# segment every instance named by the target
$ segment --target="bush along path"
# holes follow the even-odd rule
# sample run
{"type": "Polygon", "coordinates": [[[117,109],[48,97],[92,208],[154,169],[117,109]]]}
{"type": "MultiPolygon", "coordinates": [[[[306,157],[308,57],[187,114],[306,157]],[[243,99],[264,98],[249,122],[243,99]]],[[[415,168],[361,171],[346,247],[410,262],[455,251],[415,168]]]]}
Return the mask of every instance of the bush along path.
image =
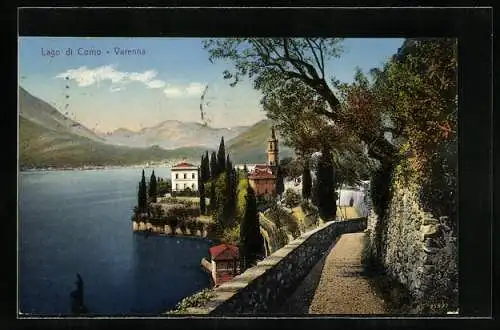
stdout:
{"type": "Polygon", "coordinates": [[[384,314],[388,312],[383,299],[376,293],[368,278],[363,275],[362,253],[364,244],[364,233],[343,234],[332,246],[327,254],[317,263],[292,295],[286,301],[280,313],[293,314],[384,314]]]}

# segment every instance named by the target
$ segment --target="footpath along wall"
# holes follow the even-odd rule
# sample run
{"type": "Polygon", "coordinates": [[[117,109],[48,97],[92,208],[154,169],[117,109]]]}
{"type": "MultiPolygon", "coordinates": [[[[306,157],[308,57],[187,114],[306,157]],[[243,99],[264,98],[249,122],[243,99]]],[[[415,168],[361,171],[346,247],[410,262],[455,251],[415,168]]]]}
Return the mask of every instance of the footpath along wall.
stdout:
{"type": "Polygon", "coordinates": [[[366,217],[338,222],[328,222],[316,229],[302,235],[243,273],[231,280],[214,289],[212,297],[201,306],[186,309],[182,314],[207,314],[211,316],[216,316],[236,314],[264,314],[275,309],[288,297],[326,252],[331,245],[343,234],[363,231],[367,225],[366,217]]]}

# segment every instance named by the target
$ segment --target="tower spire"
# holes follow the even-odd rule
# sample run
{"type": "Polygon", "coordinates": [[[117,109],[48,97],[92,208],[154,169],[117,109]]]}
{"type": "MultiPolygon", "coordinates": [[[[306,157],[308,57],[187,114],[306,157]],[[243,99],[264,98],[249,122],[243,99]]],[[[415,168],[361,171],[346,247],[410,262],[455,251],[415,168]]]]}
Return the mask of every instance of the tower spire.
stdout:
{"type": "Polygon", "coordinates": [[[276,138],[274,127],[275,126],[271,126],[271,136],[268,141],[268,147],[267,151],[268,155],[268,165],[273,166],[277,166],[279,161],[278,150],[278,142],[276,138]]]}

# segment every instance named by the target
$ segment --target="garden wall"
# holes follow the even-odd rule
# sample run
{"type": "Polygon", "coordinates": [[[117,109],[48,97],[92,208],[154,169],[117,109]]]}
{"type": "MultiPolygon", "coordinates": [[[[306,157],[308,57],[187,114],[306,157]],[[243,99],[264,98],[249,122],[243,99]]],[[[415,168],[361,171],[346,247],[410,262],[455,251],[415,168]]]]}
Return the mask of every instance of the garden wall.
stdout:
{"type": "Polygon", "coordinates": [[[341,234],[362,231],[366,228],[367,222],[366,217],[342,222],[329,222],[312,231],[306,233],[291,242],[251,268],[227,282],[214,289],[214,296],[201,306],[189,308],[183,313],[187,314],[207,314],[213,316],[241,314],[263,314],[270,313],[275,309],[288,297],[341,234]]]}

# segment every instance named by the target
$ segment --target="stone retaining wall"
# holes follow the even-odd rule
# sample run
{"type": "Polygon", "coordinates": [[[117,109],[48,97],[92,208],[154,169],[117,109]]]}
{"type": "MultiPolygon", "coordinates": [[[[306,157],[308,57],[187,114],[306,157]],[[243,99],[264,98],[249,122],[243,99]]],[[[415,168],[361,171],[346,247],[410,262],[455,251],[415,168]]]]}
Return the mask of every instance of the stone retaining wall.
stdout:
{"type": "MultiPolygon", "coordinates": [[[[382,239],[385,244],[382,250],[383,255],[377,257],[381,262],[387,274],[397,280],[407,288],[415,299],[415,312],[449,310],[458,299],[458,279],[456,238],[452,234],[447,217],[441,217],[437,219],[430,213],[424,211],[420,205],[418,195],[419,187],[415,185],[403,185],[395,183],[393,189],[393,196],[390,204],[386,221],[388,229],[382,239]]],[[[371,250],[375,250],[375,229],[378,219],[373,210],[368,217],[367,231],[370,236],[371,250]]]]}
{"type": "Polygon", "coordinates": [[[204,226],[203,230],[198,229],[193,231],[191,231],[188,227],[183,230],[179,227],[176,228],[175,233],[172,232],[172,227],[166,224],[164,225],[156,225],[149,222],[143,221],[132,221],[133,227],[133,232],[149,232],[158,234],[167,235],[186,236],[207,237],[208,232],[207,231],[206,226],[204,226]]]}
{"type": "Polygon", "coordinates": [[[207,314],[211,316],[242,314],[265,314],[273,311],[288,297],[337,239],[342,234],[362,231],[366,228],[367,222],[366,218],[360,218],[346,221],[334,222],[328,222],[316,229],[306,233],[277,251],[248,270],[229,281],[214,289],[214,296],[201,307],[187,309],[184,314],[207,314]]]}

